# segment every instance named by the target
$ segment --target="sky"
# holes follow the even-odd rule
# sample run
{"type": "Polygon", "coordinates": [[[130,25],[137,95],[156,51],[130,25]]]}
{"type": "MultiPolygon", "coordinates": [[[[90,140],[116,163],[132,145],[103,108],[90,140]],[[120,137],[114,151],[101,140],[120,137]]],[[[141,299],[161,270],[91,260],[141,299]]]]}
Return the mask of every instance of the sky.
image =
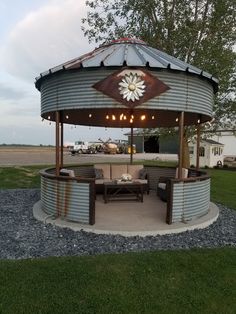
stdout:
{"type": "MultiPolygon", "coordinates": [[[[41,72],[93,50],[97,45],[89,44],[81,29],[81,19],[86,16],[87,8],[84,0],[42,0],[38,1],[26,0],[0,0],[0,122],[0,144],[32,144],[55,145],[55,139],[54,122],[50,125],[48,121],[42,121],[40,114],[40,94],[34,85],[35,79],[41,72]]],[[[77,126],[76,128],[66,124],[64,135],[65,143],[70,143],[76,140],[97,141],[99,137],[105,140],[109,138],[116,139],[124,139],[127,129],[101,128],[77,126]]]]}

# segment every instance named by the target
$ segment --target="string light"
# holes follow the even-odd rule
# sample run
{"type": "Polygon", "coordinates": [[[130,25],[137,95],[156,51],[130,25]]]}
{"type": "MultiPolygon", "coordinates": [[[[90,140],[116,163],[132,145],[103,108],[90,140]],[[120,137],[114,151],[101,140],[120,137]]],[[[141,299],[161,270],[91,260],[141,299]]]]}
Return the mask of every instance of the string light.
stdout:
{"type": "Polygon", "coordinates": [[[146,119],[146,116],[144,115],[142,115],[141,118],[142,121],[146,119]]]}
{"type": "Polygon", "coordinates": [[[51,118],[49,114],[48,119],[49,121],[51,118]]]}
{"type": "Polygon", "coordinates": [[[109,115],[106,115],[106,119],[108,120],[109,119],[109,115]]]}
{"type": "Polygon", "coordinates": [[[127,119],[126,115],[124,115],[123,118],[125,121],[127,119]]]}
{"type": "Polygon", "coordinates": [[[115,115],[112,115],[112,120],[116,120],[116,119],[115,115]]]}
{"type": "Polygon", "coordinates": [[[155,118],[154,114],[151,118],[153,121],[155,118]]]}
{"type": "Polygon", "coordinates": [[[133,119],[131,117],[130,119],[130,123],[133,123],[133,119]]]}
{"type": "Polygon", "coordinates": [[[200,124],[200,119],[199,120],[198,118],[197,123],[200,124]]]}
{"type": "Polygon", "coordinates": [[[66,119],[69,119],[69,117],[70,116],[66,115],[66,119]]]}
{"type": "Polygon", "coordinates": [[[89,115],[89,118],[93,117],[92,116],[91,112],[89,115]]]}
{"type": "Polygon", "coordinates": [[[178,122],[179,120],[177,117],[175,121],[178,122]]]}
{"type": "Polygon", "coordinates": [[[120,120],[122,120],[124,115],[123,112],[120,116],[120,120]]]}

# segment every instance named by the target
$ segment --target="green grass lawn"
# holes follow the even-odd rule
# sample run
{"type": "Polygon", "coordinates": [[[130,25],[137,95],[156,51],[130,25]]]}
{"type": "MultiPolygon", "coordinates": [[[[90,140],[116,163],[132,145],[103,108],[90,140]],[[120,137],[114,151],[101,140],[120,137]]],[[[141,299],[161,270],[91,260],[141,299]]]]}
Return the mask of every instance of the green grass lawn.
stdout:
{"type": "Polygon", "coordinates": [[[235,262],[236,258],[236,249],[210,249],[183,251],[168,251],[145,253],[136,253],[118,254],[83,257],[69,257],[14,261],[4,260],[0,261],[0,313],[14,314],[19,313],[109,313],[223,313],[232,314],[236,312],[235,294],[236,278],[235,262]]]}
{"type": "Polygon", "coordinates": [[[227,206],[236,210],[236,171],[222,170],[212,169],[208,169],[207,171],[211,177],[211,201],[221,203],[227,206]]]}

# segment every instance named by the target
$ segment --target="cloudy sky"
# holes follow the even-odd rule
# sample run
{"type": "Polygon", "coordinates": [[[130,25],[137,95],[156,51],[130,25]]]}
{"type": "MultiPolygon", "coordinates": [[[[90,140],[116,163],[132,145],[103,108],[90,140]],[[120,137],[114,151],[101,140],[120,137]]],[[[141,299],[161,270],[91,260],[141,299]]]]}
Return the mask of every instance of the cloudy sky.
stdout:
{"type": "MultiPolygon", "coordinates": [[[[54,144],[54,125],[47,122],[42,122],[40,116],[40,95],[34,85],[35,77],[44,71],[63,62],[70,60],[94,49],[96,44],[89,44],[87,38],[84,37],[81,28],[81,18],[86,17],[86,11],[85,0],[42,0],[38,1],[26,0],[17,1],[15,0],[0,0],[0,116],[0,143],[39,144],[54,144]]],[[[99,136],[105,139],[112,137],[113,139],[124,138],[123,134],[126,130],[95,128],[82,127],[72,128],[66,125],[65,130],[65,142],[72,142],[80,139],[89,141],[98,139],[99,136]]]]}

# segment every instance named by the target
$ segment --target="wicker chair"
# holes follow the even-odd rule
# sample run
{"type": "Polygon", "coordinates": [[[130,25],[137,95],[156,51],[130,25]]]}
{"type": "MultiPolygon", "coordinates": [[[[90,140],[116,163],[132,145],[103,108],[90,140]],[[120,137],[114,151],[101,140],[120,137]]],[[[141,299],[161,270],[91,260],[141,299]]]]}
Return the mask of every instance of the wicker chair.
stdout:
{"type": "MultiPolygon", "coordinates": [[[[178,168],[176,168],[176,172],[175,177],[160,177],[157,184],[157,196],[159,196],[161,200],[165,201],[166,202],[169,197],[170,187],[170,180],[176,178],[177,180],[178,176],[178,168]]],[[[184,168],[182,168],[182,178],[187,178],[188,176],[188,169],[184,168]]]]}

